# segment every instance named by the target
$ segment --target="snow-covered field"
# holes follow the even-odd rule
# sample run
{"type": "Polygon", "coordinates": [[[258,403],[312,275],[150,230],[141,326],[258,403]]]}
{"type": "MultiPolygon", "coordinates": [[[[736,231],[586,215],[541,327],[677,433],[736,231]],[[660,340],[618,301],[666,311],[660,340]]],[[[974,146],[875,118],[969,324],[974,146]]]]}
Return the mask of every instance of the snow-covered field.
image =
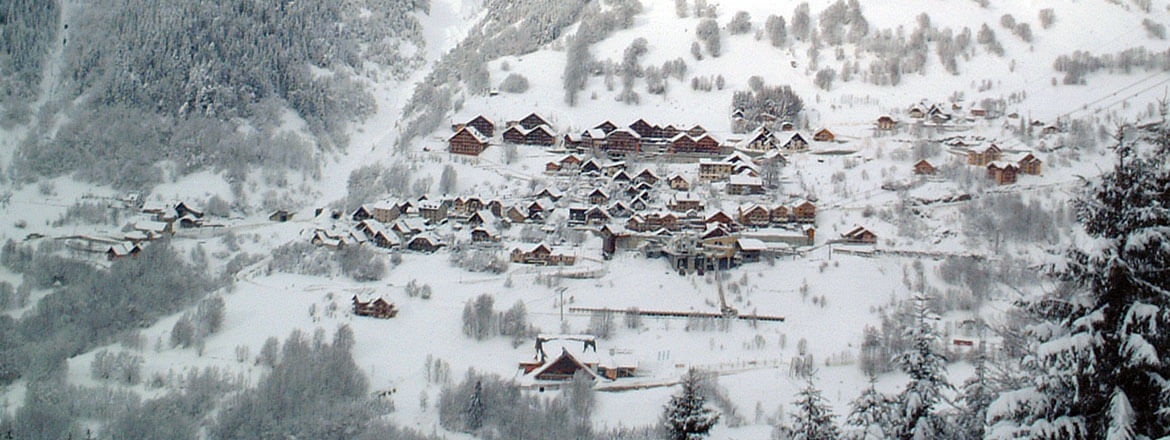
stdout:
{"type": "MultiPolygon", "coordinates": [[[[964,235],[962,201],[917,207],[921,227],[912,235],[901,234],[896,222],[909,199],[930,200],[961,195],[1017,194],[1053,209],[1066,208],[1081,178],[1101,174],[1107,160],[1104,148],[1084,154],[1058,150],[1059,134],[1027,143],[1013,135],[1018,119],[975,120],[950,133],[873,135],[873,120],[886,113],[906,121],[905,108],[923,100],[942,103],[961,92],[963,109],[982,99],[1026,93],[1006,109],[1048,124],[1058,118],[1092,118],[1101,125],[1139,117],[1150,101],[1165,94],[1165,73],[1089,74],[1087,86],[1052,85],[1054,57],[1080,49],[1103,55],[1138,46],[1165,52],[1170,42],[1146,38],[1141,18],[1166,14],[1167,1],[1155,1],[1150,15],[1105,1],[1070,0],[996,1],[982,10],[972,2],[925,0],[861,3],[871,29],[914,28],[918,14],[928,12],[934,26],[955,30],[989,23],[1006,50],[1004,58],[987,54],[979,44],[974,56],[959,59],[959,75],[948,75],[933,57],[925,75],[907,75],[897,87],[837,81],[828,92],[815,87],[804,41],[776,48],[754,34],[723,35],[723,55],[697,61],[688,53],[699,18],[676,18],[673,0],[643,0],[644,9],[630,29],[618,31],[590,48],[595,59],[620,61],[624,49],[636,38],[646,38],[649,50],[641,63],[654,66],[681,57],[688,64],[687,77],[723,75],[727,87],[710,92],[692,91],[688,81],[669,80],[666,96],[648,94],[639,79],[640,105],[619,104],[600,76],[590,77],[576,107],[563,104],[562,75],[566,58],[560,42],[535,52],[488,61],[493,84],[513,72],[526,76],[532,86],[525,93],[465,97],[461,109],[448,116],[459,123],[482,113],[500,124],[535,111],[547,117],[561,134],[587,129],[607,119],[623,126],[641,117],[658,124],[702,125],[724,141],[734,137],[729,116],[732,92],[747,89],[750,76],[760,75],[768,85],[790,85],[804,99],[808,124],[803,134],[826,126],[836,133],[840,144],[813,143],[813,152],[794,153],[782,173],[781,189],[765,196],[708,200],[709,207],[733,211],[742,204],[816,197],[818,208],[816,244],[797,256],[739,266],[724,273],[728,302],[741,312],[785,316],[785,322],[733,322],[728,330],[690,329],[684,319],[644,318],[639,329],[625,328],[619,315],[614,336],[599,342],[599,350],[627,350],[637,360],[641,389],[600,392],[594,422],[600,428],[653,425],[673,390],[670,385],[691,366],[715,371],[746,421],[742,427],[717,426],[713,439],[764,438],[772,431],[767,419],[788,406],[803,380],[789,375],[789,363],[804,340],[817,361],[819,384],[839,415],[868,381],[855,363],[864,327],[880,325],[879,310],[912,295],[904,280],[914,261],[922,261],[928,284],[945,285],[936,274],[940,259],[845,253],[831,242],[859,223],[880,234],[878,244],[857,249],[997,257],[991,242],[964,235]],[[946,177],[919,178],[912,174],[913,141],[955,135],[992,142],[1012,151],[1034,151],[1046,161],[1043,175],[1021,175],[1017,183],[1001,187],[982,181],[983,169],[972,169],[978,183],[970,185],[946,177]],[[1034,42],[1025,43],[997,24],[1004,13],[1033,24],[1034,42]],[[1043,30],[1036,19],[1039,8],[1055,8],[1056,24],[1043,30]],[[909,184],[903,192],[881,189],[887,183],[909,184]],[[846,154],[815,154],[828,149],[851,151],[846,154]],[[992,80],[991,89],[977,90],[983,80],[992,80]]],[[[449,250],[427,255],[408,251],[380,282],[358,282],[341,275],[324,277],[265,272],[265,260],[238,276],[233,290],[222,293],[228,307],[224,328],[209,338],[202,352],[163,344],[181,312],[141,330],[146,339],[144,377],[212,365],[245,374],[254,384],[264,370],[251,362],[268,337],[285,338],[293,329],[334,331],[341,324],[352,326],[357,338],[355,358],[376,391],[391,391],[396,407],[392,420],[425,432],[440,431],[436,407],[440,386],[425,380],[425,363],[432,358],[449,362],[455,381],[468,369],[519,378],[516,363],[532,356],[531,340],[514,347],[505,337],[475,341],[462,334],[460,317],[465,304],[481,294],[493,294],[497,311],[523,301],[533,324],[546,333],[586,333],[591,315],[569,312],[568,307],[719,312],[719,287],[710,274],[678,276],[665,261],[626,251],[602,262],[600,239],[590,234],[578,251],[580,266],[605,268],[597,278],[540,282],[556,271],[512,264],[506,274],[472,273],[451,265],[449,250]],[[383,320],[353,316],[349,301],[352,296],[383,296],[401,309],[396,318],[383,320]],[[429,284],[435,294],[429,300],[406,295],[407,283],[429,284]],[[253,355],[242,363],[236,359],[241,345],[253,355]],[[422,393],[433,403],[420,409],[422,393]]],[[[305,238],[304,231],[318,225],[312,210],[344,198],[349,173],[363,165],[409,163],[437,181],[445,164],[458,171],[456,195],[519,199],[546,185],[569,187],[571,179],[544,175],[544,164],[563,155],[521,145],[517,162],[506,164],[504,148],[494,145],[473,161],[445,153],[448,126],[415,140],[407,155],[393,153],[403,106],[426,68],[404,81],[375,83],[378,114],[354,128],[348,149],[327,154],[320,180],[295,178],[297,214],[290,223],[272,223],[259,211],[218,220],[225,228],[178,232],[174,243],[185,250],[201,245],[213,257],[212,270],[220,270],[232,254],[221,239],[226,230],[238,236],[242,252],[265,256],[278,246],[305,238]]],[[[121,226],[51,225],[76,201],[121,199],[117,191],[60,177],[50,184],[8,188],[0,213],[1,237],[18,241],[39,233],[31,242],[75,235],[116,236],[121,226]]],[[[428,64],[456,45],[481,14],[479,1],[435,0],[423,20],[428,64]]],[[[204,200],[213,194],[230,199],[231,189],[221,176],[203,171],[154,188],[147,201],[204,200]]],[[[1052,286],[999,286],[1000,297],[976,311],[947,313],[939,327],[952,329],[976,315],[995,323],[1013,298],[1052,286]]],[[[748,11],[757,30],[769,14],[791,16],[793,4],[759,1],[708,0],[719,7],[721,25],[737,11],[748,11]]],[[[1061,233],[1057,242],[1042,246],[1010,244],[1000,253],[1035,266],[1051,263],[1073,234],[1061,233]]],[[[69,359],[69,382],[94,385],[88,366],[99,349],[69,359]]],[[[0,409],[13,412],[24,392],[20,384],[0,390],[0,409]]],[[[966,156],[944,146],[928,160],[965,168],[966,156]]],[[[697,178],[697,164],[644,164],[650,167],[697,178]]],[[[0,135],[2,158],[9,163],[20,129],[0,135]]],[[[896,373],[880,377],[879,390],[894,392],[906,382],[896,373]]],[[[950,364],[950,382],[959,383],[972,373],[965,362],[950,364]]],[[[829,47],[820,53],[821,66],[840,67],[829,47]]],[[[0,279],[19,285],[19,275],[0,269],[0,279]]],[[[832,2],[810,1],[814,15],[832,2]]],[[[158,392],[141,384],[133,389],[147,395],[158,392]]],[[[18,318],[27,308],[3,312],[18,318]]],[[[973,336],[958,329],[951,336],[973,336]]]]}

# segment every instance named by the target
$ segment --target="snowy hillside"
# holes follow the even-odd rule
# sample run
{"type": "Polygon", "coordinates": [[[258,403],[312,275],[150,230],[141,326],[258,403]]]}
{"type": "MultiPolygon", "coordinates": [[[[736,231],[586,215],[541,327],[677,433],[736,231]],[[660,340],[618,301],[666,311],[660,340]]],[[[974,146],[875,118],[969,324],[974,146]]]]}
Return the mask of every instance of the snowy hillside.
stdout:
{"type": "MultiPolygon", "coordinates": [[[[177,413],[176,439],[300,435],[334,438],[514,438],[579,433],[581,438],[655,438],[664,408],[690,370],[704,372],[707,404],[722,414],[710,439],[774,438],[790,427],[801,390],[814,383],[844,431],[852,402],[872,379],[875,390],[893,397],[920,378],[891,359],[933,336],[950,384],[933,410],[949,423],[963,419],[968,378],[982,379],[984,363],[1009,379],[1027,350],[1020,301],[1058,292],[1069,246],[1090,246],[1071,202],[1116,163],[1112,136],[1122,124],[1165,120],[1156,107],[1170,86],[1170,0],[813,1],[803,4],[744,0],[432,1],[359,1],[317,10],[301,5],[273,11],[313,22],[304,35],[287,36],[267,62],[292,72],[281,76],[252,65],[237,79],[223,63],[171,60],[191,75],[109,80],[138,64],[102,64],[102,73],[77,68],[85,59],[105,59],[103,42],[54,44],[32,68],[0,57],[0,77],[35,68],[42,84],[19,115],[0,120],[2,265],[0,291],[0,427],[43,439],[89,431],[99,438],[148,437],[177,413]],[[719,144],[707,152],[677,151],[666,125],[685,131],[697,125],[719,144]],[[530,113],[546,120],[551,146],[514,141],[530,113]],[[554,361],[563,350],[593,381],[582,385],[554,361]],[[394,305],[386,320],[356,312],[377,297],[394,305]],[[639,151],[625,155],[613,133],[634,132],[639,151]],[[915,319],[926,304],[938,315],[926,337],[915,319]],[[494,134],[463,127],[479,115],[493,122],[494,134]],[[483,399],[513,399],[515,404],[476,409],[483,399]],[[657,126],[657,134],[637,134],[638,119],[657,126]],[[201,89],[191,98],[163,81],[201,89]],[[249,429],[249,419],[284,412],[249,429]],[[762,133],[774,139],[761,148],[751,140],[762,133]],[[474,155],[451,152],[466,140],[474,155]],[[329,40],[328,48],[293,42],[329,40]],[[618,131],[592,130],[609,120],[618,131]]],[[[265,11],[191,9],[265,23],[265,11]]],[[[95,7],[62,1],[60,25],[95,7]]],[[[127,23],[184,19],[110,13],[127,23]]],[[[153,29],[143,37],[163,47],[180,40],[153,29]]],[[[224,49],[225,57],[260,57],[243,44],[224,49]]],[[[65,37],[94,30],[77,24],[58,31],[65,37]]]]}

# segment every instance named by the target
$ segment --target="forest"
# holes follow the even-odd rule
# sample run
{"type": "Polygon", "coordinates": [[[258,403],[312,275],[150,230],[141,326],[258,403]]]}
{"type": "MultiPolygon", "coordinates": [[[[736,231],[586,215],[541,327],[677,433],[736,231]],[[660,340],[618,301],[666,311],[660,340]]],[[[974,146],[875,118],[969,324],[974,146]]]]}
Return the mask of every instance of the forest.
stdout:
{"type": "MultiPolygon", "coordinates": [[[[375,104],[364,76],[381,73],[399,78],[420,65],[419,57],[403,55],[403,45],[423,46],[421,26],[411,11],[428,11],[427,1],[264,2],[187,0],[183,1],[102,0],[70,6],[64,36],[54,38],[38,24],[55,22],[41,15],[61,14],[60,8],[36,9],[44,14],[4,14],[18,21],[5,24],[4,39],[20,39],[6,48],[44,49],[50,39],[63,45],[60,83],[50,103],[38,109],[34,132],[24,140],[12,165],[13,174],[24,180],[74,173],[83,180],[137,190],[198,170],[230,171],[229,178],[242,179],[248,170],[239,168],[240,161],[312,173],[314,153],[347,146],[347,125],[375,112],[375,104]],[[282,114],[287,107],[305,121],[312,140],[283,134],[282,114]],[[156,164],[164,159],[176,165],[169,177],[156,164]],[[64,122],[58,130],[53,127],[58,118],[64,122]]],[[[0,64],[27,74],[6,77],[33,81],[45,56],[34,50],[23,56],[5,58],[0,64]]]]}

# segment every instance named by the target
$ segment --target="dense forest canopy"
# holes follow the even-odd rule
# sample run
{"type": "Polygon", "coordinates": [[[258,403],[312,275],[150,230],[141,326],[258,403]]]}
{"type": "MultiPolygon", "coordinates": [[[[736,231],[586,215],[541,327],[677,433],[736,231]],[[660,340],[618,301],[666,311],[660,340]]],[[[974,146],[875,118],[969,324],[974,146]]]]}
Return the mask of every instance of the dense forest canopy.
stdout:
{"type": "MultiPolygon", "coordinates": [[[[59,175],[93,166],[110,172],[87,170],[80,178],[134,188],[147,187],[163,178],[153,164],[164,159],[176,164],[180,173],[211,167],[229,167],[241,160],[302,170],[311,168],[310,151],[276,139],[285,107],[295,111],[323,149],[347,144],[346,125],[374,113],[374,100],[361,76],[381,72],[400,77],[421,63],[420,50],[407,57],[402,45],[423,46],[420,23],[412,11],[427,11],[430,3],[424,0],[275,1],[238,0],[224,1],[190,0],[159,2],[139,0],[99,0],[70,6],[65,18],[68,29],[60,39],[63,46],[57,109],[65,110],[65,123],[56,131],[48,121],[42,121],[21,147],[15,165],[15,174],[26,177],[59,175]],[[113,123],[121,129],[117,139],[105,139],[111,127],[95,131],[86,127],[113,123]],[[295,158],[274,159],[272,149],[292,148],[295,158]],[[114,122],[106,120],[110,112],[118,116],[114,122]]],[[[21,31],[31,24],[6,23],[4,38],[22,40],[15,48],[45,43],[45,32],[21,31]]],[[[39,71],[32,61],[13,58],[5,64],[20,66],[26,71],[39,71]]],[[[41,20],[19,15],[16,20],[41,20]]]]}

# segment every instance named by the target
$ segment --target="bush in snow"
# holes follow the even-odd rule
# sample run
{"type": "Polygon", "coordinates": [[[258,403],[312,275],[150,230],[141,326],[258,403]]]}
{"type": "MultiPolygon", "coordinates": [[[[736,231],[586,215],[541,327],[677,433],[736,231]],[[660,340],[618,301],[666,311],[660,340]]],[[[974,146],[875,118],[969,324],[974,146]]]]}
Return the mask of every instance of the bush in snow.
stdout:
{"type": "Polygon", "coordinates": [[[786,36],[786,25],[783,17],[774,15],[770,15],[765,22],[765,31],[768,36],[770,43],[775,47],[781,47],[785,42],[786,36]]]}
{"type": "Polygon", "coordinates": [[[752,27],[750,14],[745,11],[738,11],[727,25],[728,32],[732,35],[744,34],[751,31],[752,27]]]}
{"type": "Polygon", "coordinates": [[[711,18],[701,20],[696,29],[696,36],[703,44],[712,57],[718,57],[721,53],[720,29],[716,21],[711,18]]]}
{"type": "Polygon", "coordinates": [[[517,73],[513,73],[508,75],[500,85],[499,89],[504,92],[509,93],[523,93],[527,91],[529,87],[529,83],[526,77],[517,73]]]}
{"type": "Polygon", "coordinates": [[[141,382],[141,366],[143,362],[142,356],[126,352],[111,353],[107,350],[102,350],[95,354],[90,366],[92,377],[99,380],[111,380],[120,382],[130,385],[136,385],[141,382]]]}
{"type": "Polygon", "coordinates": [[[1038,13],[1039,21],[1043,29],[1048,29],[1055,21],[1055,14],[1053,8],[1042,8],[1038,13]]]}

